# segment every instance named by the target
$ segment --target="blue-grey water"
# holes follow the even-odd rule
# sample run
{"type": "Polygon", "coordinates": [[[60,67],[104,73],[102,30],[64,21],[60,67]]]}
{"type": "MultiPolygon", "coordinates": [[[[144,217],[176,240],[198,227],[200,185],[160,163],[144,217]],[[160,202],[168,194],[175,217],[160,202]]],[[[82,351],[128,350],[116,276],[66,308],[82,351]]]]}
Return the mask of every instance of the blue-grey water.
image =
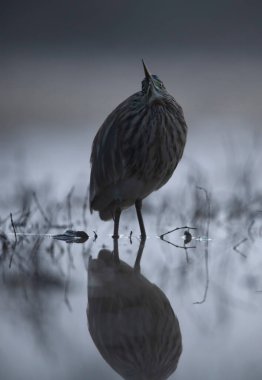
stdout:
{"type": "MultiPolygon", "coordinates": [[[[169,302],[179,323],[183,348],[175,371],[169,379],[262,379],[261,353],[262,345],[261,318],[262,305],[261,246],[262,237],[261,154],[261,59],[229,56],[228,58],[181,56],[158,59],[148,58],[152,67],[183,106],[189,129],[188,141],[183,159],[169,183],[144,201],[144,218],[148,236],[141,260],[141,275],[132,272],[139,244],[139,232],[134,209],[123,213],[120,230],[119,251],[120,259],[128,265],[128,272],[119,279],[118,272],[110,267],[108,285],[89,283],[90,263],[97,258],[101,249],[113,250],[112,222],[101,222],[96,214],[90,215],[85,203],[90,171],[89,159],[92,140],[97,129],[108,113],[126,96],[139,89],[141,78],[140,62],[135,59],[108,59],[106,66],[102,59],[34,59],[27,57],[17,63],[15,58],[5,57],[0,90],[2,108],[0,154],[1,193],[0,198],[0,234],[6,234],[8,244],[1,236],[0,255],[1,284],[0,311],[0,379],[37,379],[119,379],[119,374],[103,358],[90,335],[86,311],[92,290],[100,287],[113,299],[116,293],[114,286],[120,292],[114,315],[120,322],[114,325],[108,304],[102,305],[101,320],[109,323],[108,331],[119,328],[126,321],[121,304],[129,301],[128,326],[123,330],[130,332],[126,363],[122,357],[121,366],[129,368],[134,348],[132,326],[140,326],[138,318],[149,327],[153,317],[160,321],[166,313],[155,304],[153,315],[144,317],[139,295],[154,300],[154,294],[165,302],[169,302]],[[54,243],[48,235],[40,242],[35,236],[19,237],[16,246],[9,215],[11,211],[19,233],[58,234],[68,228],[87,231],[91,238],[83,244],[54,243]],[[185,225],[196,227],[187,252],[183,248],[183,230],[178,230],[165,237],[172,245],[158,238],[162,233],[185,225]],[[44,216],[65,228],[48,227],[44,216]],[[44,213],[40,211],[32,193],[35,193],[44,213]],[[135,300],[140,302],[139,309],[132,297],[132,290],[136,291],[135,300]],[[25,222],[21,222],[27,211],[31,211],[25,222]],[[94,242],[94,230],[99,236],[94,242]],[[132,230],[132,244],[128,237],[132,230]]],[[[137,357],[131,363],[150,361],[150,355],[141,358],[136,347],[137,357]]],[[[156,346],[164,350],[163,338],[156,346]]],[[[104,343],[102,331],[96,331],[104,343]]],[[[112,335],[109,347],[114,347],[112,335]]],[[[106,270],[102,280],[109,274],[106,270]]],[[[171,348],[177,343],[174,338],[171,348]]]]}

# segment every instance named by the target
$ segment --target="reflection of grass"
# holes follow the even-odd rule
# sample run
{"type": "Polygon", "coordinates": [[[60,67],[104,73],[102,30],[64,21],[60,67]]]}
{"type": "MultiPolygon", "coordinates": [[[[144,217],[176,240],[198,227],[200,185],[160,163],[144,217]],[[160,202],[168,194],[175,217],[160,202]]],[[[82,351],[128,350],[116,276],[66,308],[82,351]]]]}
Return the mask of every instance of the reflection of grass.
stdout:
{"type": "MultiPolygon", "coordinates": [[[[167,226],[175,228],[182,225],[189,225],[197,229],[195,235],[207,238],[209,234],[215,244],[223,239],[226,245],[230,246],[233,254],[238,253],[244,259],[249,256],[249,251],[260,236],[256,233],[257,223],[261,220],[262,214],[261,210],[262,200],[261,194],[255,187],[255,173],[246,166],[241,172],[232,169],[236,178],[237,190],[221,195],[212,190],[210,182],[201,169],[196,167],[190,171],[184,182],[186,188],[177,190],[177,194],[168,194],[157,204],[150,203],[150,199],[146,202],[145,213],[149,212],[157,221],[157,229],[163,236],[170,230],[167,226]],[[208,190],[212,195],[210,201],[204,197],[198,186],[208,190]],[[207,227],[207,223],[210,223],[210,233],[207,227]],[[249,244],[242,244],[243,240],[249,244]]],[[[48,239],[52,232],[62,236],[61,230],[70,229],[78,229],[81,225],[85,230],[89,224],[88,197],[88,191],[81,197],[77,196],[73,187],[68,193],[63,202],[53,201],[51,190],[45,205],[42,199],[46,199],[41,192],[37,192],[32,189],[21,188],[14,198],[14,204],[20,202],[16,207],[19,211],[12,212],[12,218],[9,214],[4,218],[0,218],[0,268],[5,274],[9,264],[12,270],[9,275],[16,271],[28,274],[37,272],[39,277],[43,271],[52,272],[57,269],[57,274],[62,272],[60,262],[68,250],[60,241],[48,239]],[[37,271],[34,264],[36,256],[38,260],[37,271]],[[22,236],[23,233],[40,236],[22,236]]],[[[186,251],[189,264],[200,265],[202,254],[191,255],[191,249],[190,254],[186,251]]],[[[198,276],[208,281],[207,264],[197,269],[198,276]]],[[[189,246],[184,247],[174,239],[178,236],[170,234],[168,238],[169,243],[176,247],[189,248],[189,246]]],[[[203,244],[194,240],[193,248],[196,244],[202,252],[208,252],[208,239],[203,244]]],[[[204,253],[205,264],[208,260],[208,253],[204,253]]],[[[96,237],[100,235],[98,229],[96,237]]],[[[8,211],[12,211],[11,205],[8,211]]],[[[130,242],[133,241],[130,234],[130,242]]]]}
{"type": "Polygon", "coordinates": [[[198,189],[204,192],[206,199],[207,216],[205,238],[206,236],[205,245],[205,278],[206,276],[205,287],[203,297],[200,301],[193,302],[196,304],[200,304],[205,302],[206,301],[209,284],[209,236],[210,218],[211,210],[210,197],[206,189],[202,187],[198,187],[198,189]]]}
{"type": "MultiPolygon", "coordinates": [[[[34,190],[19,190],[19,194],[14,196],[12,207],[18,209],[0,220],[0,291],[3,304],[9,306],[4,309],[8,320],[13,318],[28,324],[38,342],[39,346],[50,352],[50,342],[56,335],[56,329],[53,318],[57,311],[57,303],[60,297],[70,310],[70,295],[76,286],[69,275],[73,265],[69,251],[60,241],[49,238],[53,225],[63,228],[69,224],[68,217],[68,209],[64,210],[57,202],[49,201],[46,207],[42,206],[34,190]]],[[[3,312],[3,321],[5,316],[3,312]]]]}
{"type": "MultiPolygon", "coordinates": [[[[166,230],[171,230],[180,225],[188,225],[197,228],[195,235],[210,238],[212,249],[209,253],[208,239],[203,239],[203,243],[196,241],[197,250],[191,250],[187,264],[183,262],[180,254],[171,259],[176,263],[176,273],[167,268],[167,272],[174,278],[176,275],[178,289],[189,287],[189,283],[198,284],[198,294],[205,281],[204,294],[200,303],[206,299],[209,281],[214,281],[211,288],[214,288],[214,282],[225,288],[225,292],[232,290],[232,283],[244,285],[254,292],[261,287],[262,279],[260,274],[249,265],[259,261],[255,246],[262,236],[262,229],[259,225],[262,219],[262,196],[257,186],[257,174],[246,166],[241,172],[235,166],[230,172],[234,174],[237,187],[230,191],[229,186],[224,193],[213,190],[209,180],[199,168],[190,171],[184,182],[184,188],[176,190],[176,194],[169,193],[156,208],[156,213],[159,217],[157,228],[161,234],[166,230]],[[207,190],[211,194],[209,202],[198,189],[199,186],[207,190]],[[251,282],[245,280],[251,276],[255,280],[251,282]],[[210,223],[210,231],[207,233],[207,223],[210,223]]],[[[180,245],[177,240],[180,236],[175,232],[167,236],[169,244],[180,245]]],[[[162,246],[163,251],[167,248],[162,246]]],[[[262,264],[260,260],[259,267],[262,264]]]]}
{"type": "Polygon", "coordinates": [[[184,182],[186,186],[182,189],[180,188],[175,195],[168,194],[166,198],[158,205],[156,214],[160,215],[158,226],[171,225],[179,221],[183,224],[196,227],[200,235],[204,235],[206,222],[209,218],[212,225],[213,240],[220,237],[221,233],[226,236],[226,240],[232,240],[232,249],[246,234],[249,240],[254,240],[255,238],[253,229],[256,221],[262,218],[262,192],[256,187],[257,179],[257,174],[247,165],[241,170],[233,166],[231,171],[235,177],[236,186],[230,193],[230,189],[223,193],[217,194],[216,190],[212,191],[212,186],[199,167],[194,167],[194,170],[190,171],[184,182]],[[201,192],[198,191],[199,186],[207,190],[212,194],[211,198],[211,206],[208,211],[206,205],[207,202],[203,202],[201,192]],[[234,242],[238,235],[240,239],[234,242]]]}
{"type": "MultiPolygon", "coordinates": [[[[69,292],[72,287],[70,272],[74,267],[74,263],[69,244],[63,245],[61,241],[61,236],[67,237],[67,242],[70,234],[53,234],[61,230],[72,226],[75,215],[81,211],[83,200],[76,197],[73,201],[73,188],[68,194],[63,204],[52,200],[52,194],[50,194],[50,198],[45,207],[41,203],[39,197],[33,189],[22,189],[19,194],[14,196],[14,204],[18,210],[5,217],[0,219],[0,260],[1,286],[2,292],[21,292],[20,302],[28,300],[28,294],[32,292],[41,294],[47,290],[62,291],[66,304],[70,309],[69,292]]],[[[80,236],[74,235],[71,239],[78,242],[80,236]]],[[[82,224],[87,224],[85,219],[82,224]]],[[[87,202],[85,197],[84,202],[87,202]]]]}

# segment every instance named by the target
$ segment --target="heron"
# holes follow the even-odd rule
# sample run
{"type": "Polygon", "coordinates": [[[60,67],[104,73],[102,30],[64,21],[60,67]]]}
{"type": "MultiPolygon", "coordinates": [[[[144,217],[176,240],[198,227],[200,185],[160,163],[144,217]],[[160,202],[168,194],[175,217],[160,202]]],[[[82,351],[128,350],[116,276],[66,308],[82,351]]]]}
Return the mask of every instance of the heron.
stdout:
{"type": "Polygon", "coordinates": [[[140,230],[141,238],[146,239],[146,232],[142,215],[142,201],[151,193],[159,189],[169,180],[182,157],[187,137],[187,126],[182,108],[168,91],[158,76],[151,74],[143,60],[144,76],[141,90],[130,96],[116,107],[108,116],[98,131],[93,141],[90,161],[91,165],[90,184],[90,211],[98,211],[102,220],[114,219],[114,227],[113,238],[119,238],[119,224],[121,212],[125,209],[135,205],[140,230]]]}

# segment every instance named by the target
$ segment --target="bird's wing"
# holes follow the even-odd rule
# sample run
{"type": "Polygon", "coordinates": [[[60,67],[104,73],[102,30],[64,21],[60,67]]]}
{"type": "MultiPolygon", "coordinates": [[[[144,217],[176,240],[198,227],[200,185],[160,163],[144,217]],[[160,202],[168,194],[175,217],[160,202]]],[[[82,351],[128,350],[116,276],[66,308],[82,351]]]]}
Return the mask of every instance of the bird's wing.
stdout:
{"type": "Polygon", "coordinates": [[[127,176],[126,170],[125,159],[123,153],[122,134],[128,126],[128,119],[127,117],[129,104],[132,99],[128,98],[115,109],[106,119],[98,131],[94,139],[92,147],[91,160],[90,192],[90,208],[92,211],[95,202],[95,198],[99,196],[103,196],[104,190],[108,188],[111,185],[115,184],[127,176]]]}

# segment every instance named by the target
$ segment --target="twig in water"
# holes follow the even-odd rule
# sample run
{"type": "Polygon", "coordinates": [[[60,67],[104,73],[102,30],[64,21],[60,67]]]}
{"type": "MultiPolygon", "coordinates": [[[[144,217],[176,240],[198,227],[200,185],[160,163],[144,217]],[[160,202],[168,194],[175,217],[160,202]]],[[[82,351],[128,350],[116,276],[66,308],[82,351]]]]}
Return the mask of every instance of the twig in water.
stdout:
{"type": "MultiPolygon", "coordinates": [[[[252,229],[255,223],[256,219],[254,218],[253,218],[250,223],[248,227],[248,231],[247,229],[249,239],[253,242],[255,241],[254,234],[253,236],[252,229]]],[[[262,212],[262,211],[259,210],[254,213],[256,214],[261,214],[262,212]]]]}
{"type": "Polygon", "coordinates": [[[202,299],[202,300],[194,302],[194,304],[201,304],[205,302],[206,301],[209,285],[209,267],[208,263],[209,259],[209,232],[210,222],[211,208],[209,195],[206,189],[202,187],[197,187],[197,189],[201,190],[205,193],[207,205],[208,212],[207,214],[207,218],[206,235],[207,239],[205,241],[205,264],[206,282],[204,292],[202,299]]]}
{"type": "Polygon", "coordinates": [[[87,224],[86,213],[88,205],[89,191],[89,186],[87,187],[86,196],[85,194],[82,210],[83,210],[82,213],[83,223],[86,228],[87,226],[87,224]]]}
{"type": "Polygon", "coordinates": [[[38,237],[35,242],[31,250],[31,256],[34,256],[32,257],[36,256],[37,253],[40,247],[44,240],[44,238],[42,237],[38,237]]]}
{"type": "MultiPolygon", "coordinates": [[[[10,218],[10,213],[2,219],[0,221],[0,225],[5,224],[10,218]]],[[[20,213],[20,211],[21,210],[17,211],[11,215],[16,215],[20,213]]]]}
{"type": "Polygon", "coordinates": [[[10,213],[11,224],[14,232],[15,238],[15,242],[13,248],[14,249],[15,249],[17,242],[17,235],[15,225],[13,220],[12,213],[10,213]]]}
{"type": "Polygon", "coordinates": [[[19,227],[25,227],[27,224],[27,222],[29,218],[31,215],[31,210],[23,211],[25,210],[23,210],[20,216],[16,221],[16,226],[19,227]]]}
{"type": "MultiPolygon", "coordinates": [[[[244,238],[238,243],[233,247],[234,250],[242,256],[242,257],[247,258],[247,255],[246,255],[237,248],[248,240],[248,238],[249,238],[252,243],[254,243],[255,239],[253,233],[252,234],[252,229],[254,225],[256,220],[254,219],[252,219],[248,227],[247,231],[248,237],[247,239],[247,237],[244,238]]],[[[255,215],[256,214],[262,213],[262,211],[258,210],[260,211],[256,211],[255,215]]]]}
{"type": "Polygon", "coordinates": [[[167,243],[177,248],[180,248],[185,250],[186,256],[186,260],[188,264],[189,262],[188,251],[186,250],[190,249],[194,249],[197,247],[195,246],[189,246],[185,245],[187,244],[184,240],[184,246],[177,245],[163,238],[160,239],[167,243]]]}
{"type": "Polygon", "coordinates": [[[250,223],[248,227],[248,235],[251,241],[254,242],[254,237],[252,233],[252,228],[255,223],[255,219],[253,219],[250,223]]]}
{"type": "Polygon", "coordinates": [[[163,237],[166,235],[181,229],[186,229],[190,230],[191,229],[195,230],[198,228],[194,227],[185,226],[181,227],[178,227],[171,230],[167,232],[162,234],[158,237],[161,237],[159,238],[163,240],[163,237]]]}
{"type": "Polygon", "coordinates": [[[8,239],[8,238],[4,232],[0,232],[0,240],[2,243],[2,252],[0,256],[0,261],[5,258],[8,252],[10,243],[8,239]]]}
{"type": "Polygon", "coordinates": [[[9,264],[9,268],[11,268],[14,252],[15,249],[17,244],[17,235],[15,225],[13,220],[12,213],[10,213],[11,224],[14,232],[15,237],[15,241],[12,248],[13,248],[13,251],[10,258],[9,264]]]}
{"type": "Polygon", "coordinates": [[[132,243],[132,236],[133,232],[131,229],[129,236],[129,239],[131,245],[132,243]]]}
{"type": "MultiPolygon", "coordinates": [[[[68,308],[69,311],[72,312],[72,307],[68,296],[70,283],[71,277],[71,273],[72,263],[70,258],[68,255],[68,260],[67,265],[68,263],[67,270],[67,276],[65,281],[64,292],[64,299],[65,303],[68,308]]],[[[70,247],[69,250],[70,252],[70,247]]]]}
{"type": "Polygon", "coordinates": [[[69,192],[67,196],[67,204],[68,216],[69,228],[72,228],[73,224],[72,225],[72,220],[71,205],[71,201],[72,195],[74,191],[74,185],[69,192]]]}
{"type": "Polygon", "coordinates": [[[98,236],[96,232],[94,231],[93,230],[94,236],[93,242],[95,242],[97,240],[98,236]]]}
{"type": "Polygon", "coordinates": [[[245,242],[248,241],[248,238],[246,237],[244,238],[238,243],[233,247],[234,250],[242,256],[242,257],[246,258],[248,257],[237,248],[245,242]]]}
{"type": "Polygon", "coordinates": [[[51,222],[45,213],[39,202],[39,201],[35,192],[32,193],[32,194],[35,202],[38,208],[38,209],[46,222],[50,227],[52,223],[51,222]]]}
{"type": "Polygon", "coordinates": [[[39,211],[43,217],[49,228],[59,228],[64,229],[68,227],[67,225],[61,225],[53,224],[47,216],[40,204],[36,194],[37,193],[33,192],[33,197],[39,211]]]}

